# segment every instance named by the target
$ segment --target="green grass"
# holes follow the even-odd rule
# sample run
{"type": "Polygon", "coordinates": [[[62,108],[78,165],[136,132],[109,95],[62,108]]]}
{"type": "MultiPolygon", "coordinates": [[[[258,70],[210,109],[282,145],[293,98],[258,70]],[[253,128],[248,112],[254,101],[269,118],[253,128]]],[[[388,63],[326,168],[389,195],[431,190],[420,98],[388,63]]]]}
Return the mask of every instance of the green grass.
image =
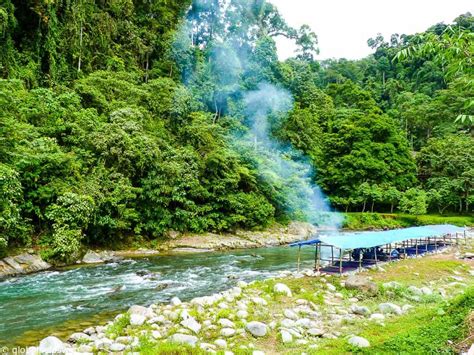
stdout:
{"type": "Polygon", "coordinates": [[[345,218],[343,228],[354,230],[379,229],[390,228],[388,229],[407,227],[420,225],[439,224],[453,224],[459,226],[474,226],[474,215],[440,215],[432,214],[416,216],[412,215],[404,214],[372,213],[344,213],[345,218]]]}
{"type": "Polygon", "coordinates": [[[169,342],[161,342],[157,343],[152,341],[147,337],[140,337],[140,346],[136,351],[142,355],[202,355],[207,354],[205,351],[199,348],[186,345],[169,342]]]}

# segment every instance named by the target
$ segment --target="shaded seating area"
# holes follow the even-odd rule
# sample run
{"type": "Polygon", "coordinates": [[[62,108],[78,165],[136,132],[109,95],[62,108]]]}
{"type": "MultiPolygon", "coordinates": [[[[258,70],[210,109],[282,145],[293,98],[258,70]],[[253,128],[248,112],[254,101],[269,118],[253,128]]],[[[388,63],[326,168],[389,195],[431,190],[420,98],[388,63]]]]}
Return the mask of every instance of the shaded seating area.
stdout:
{"type": "Polygon", "coordinates": [[[322,271],[328,273],[345,273],[376,265],[380,262],[384,262],[411,257],[415,257],[428,253],[435,252],[442,248],[452,245],[457,245],[462,242],[468,242],[465,228],[449,225],[430,225],[428,226],[414,227],[384,231],[353,232],[328,235],[321,235],[314,239],[297,242],[290,244],[291,247],[298,247],[298,270],[301,262],[300,256],[301,248],[307,246],[314,246],[315,250],[315,271],[322,271]]]}

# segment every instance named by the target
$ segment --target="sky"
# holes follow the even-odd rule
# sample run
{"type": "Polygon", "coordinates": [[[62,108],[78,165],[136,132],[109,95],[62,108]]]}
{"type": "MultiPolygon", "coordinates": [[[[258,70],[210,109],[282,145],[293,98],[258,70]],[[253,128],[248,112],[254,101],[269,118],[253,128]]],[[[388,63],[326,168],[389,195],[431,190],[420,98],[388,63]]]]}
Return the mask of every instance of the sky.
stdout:
{"type": "MultiPolygon", "coordinates": [[[[295,28],[307,23],[318,36],[320,53],[317,59],[336,58],[359,59],[373,52],[366,43],[368,39],[376,36],[380,31],[387,41],[392,33],[405,34],[412,34],[424,31],[432,25],[440,22],[451,23],[458,15],[468,12],[474,13],[474,0],[331,0],[268,0],[276,5],[288,24],[295,28]]],[[[280,59],[285,59],[293,55],[294,46],[291,42],[283,38],[277,38],[277,46],[280,59]]]]}

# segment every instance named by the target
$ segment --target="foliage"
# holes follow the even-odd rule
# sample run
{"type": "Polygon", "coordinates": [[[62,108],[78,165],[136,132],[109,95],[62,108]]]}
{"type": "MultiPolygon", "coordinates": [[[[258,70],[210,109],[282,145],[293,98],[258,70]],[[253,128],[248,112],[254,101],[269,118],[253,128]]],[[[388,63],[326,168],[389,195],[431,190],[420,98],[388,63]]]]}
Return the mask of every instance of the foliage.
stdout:
{"type": "MultiPolygon", "coordinates": [[[[42,244],[46,257],[66,263],[79,255],[83,245],[112,245],[137,240],[158,240],[172,230],[184,232],[229,231],[239,228],[259,229],[273,222],[304,218],[300,197],[288,198],[302,179],[286,180],[271,174],[276,169],[295,168],[301,160],[311,165],[309,169],[297,172],[307,181],[316,182],[336,208],[348,211],[394,212],[396,208],[416,215],[427,211],[471,213],[473,204],[472,125],[449,118],[460,113],[471,114],[473,90],[470,57],[472,42],[472,15],[461,15],[450,28],[440,24],[419,35],[393,35],[388,43],[381,35],[368,41],[375,54],[360,60],[336,60],[316,61],[317,37],[307,25],[297,29],[288,25],[276,7],[267,1],[231,0],[231,7],[224,1],[95,1],[87,0],[22,2],[5,0],[0,6],[0,248],[42,244]],[[287,113],[270,115],[268,131],[284,152],[280,160],[251,146],[237,147],[236,138],[248,133],[244,93],[260,87],[267,82],[287,92],[294,98],[287,113]],[[278,60],[275,38],[281,35],[295,41],[298,55],[283,62],[278,60]],[[404,48],[414,47],[417,53],[392,59],[404,48]]],[[[349,219],[346,225],[382,227],[386,221],[365,213],[360,221],[349,219]]],[[[387,222],[388,227],[412,223],[398,219],[387,222]]]]}
{"type": "Polygon", "coordinates": [[[403,194],[400,200],[400,211],[415,215],[421,215],[427,213],[427,195],[425,191],[415,188],[410,188],[403,194]]]}

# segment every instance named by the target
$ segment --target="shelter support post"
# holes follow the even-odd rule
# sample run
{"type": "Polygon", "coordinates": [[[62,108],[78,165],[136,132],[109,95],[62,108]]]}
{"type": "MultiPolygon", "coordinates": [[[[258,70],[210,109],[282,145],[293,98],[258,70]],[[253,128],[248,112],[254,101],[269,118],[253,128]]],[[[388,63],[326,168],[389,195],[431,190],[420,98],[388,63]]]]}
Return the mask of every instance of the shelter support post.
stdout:
{"type": "Polygon", "coordinates": [[[339,272],[341,276],[342,274],[342,263],[343,253],[343,249],[340,249],[339,262],[339,272]]]}
{"type": "Polygon", "coordinates": [[[416,253],[416,257],[418,257],[418,239],[416,239],[415,249],[416,253]]]}
{"type": "Polygon", "coordinates": [[[301,245],[299,245],[298,249],[297,264],[297,270],[299,273],[300,269],[301,253],[301,245]]]}

